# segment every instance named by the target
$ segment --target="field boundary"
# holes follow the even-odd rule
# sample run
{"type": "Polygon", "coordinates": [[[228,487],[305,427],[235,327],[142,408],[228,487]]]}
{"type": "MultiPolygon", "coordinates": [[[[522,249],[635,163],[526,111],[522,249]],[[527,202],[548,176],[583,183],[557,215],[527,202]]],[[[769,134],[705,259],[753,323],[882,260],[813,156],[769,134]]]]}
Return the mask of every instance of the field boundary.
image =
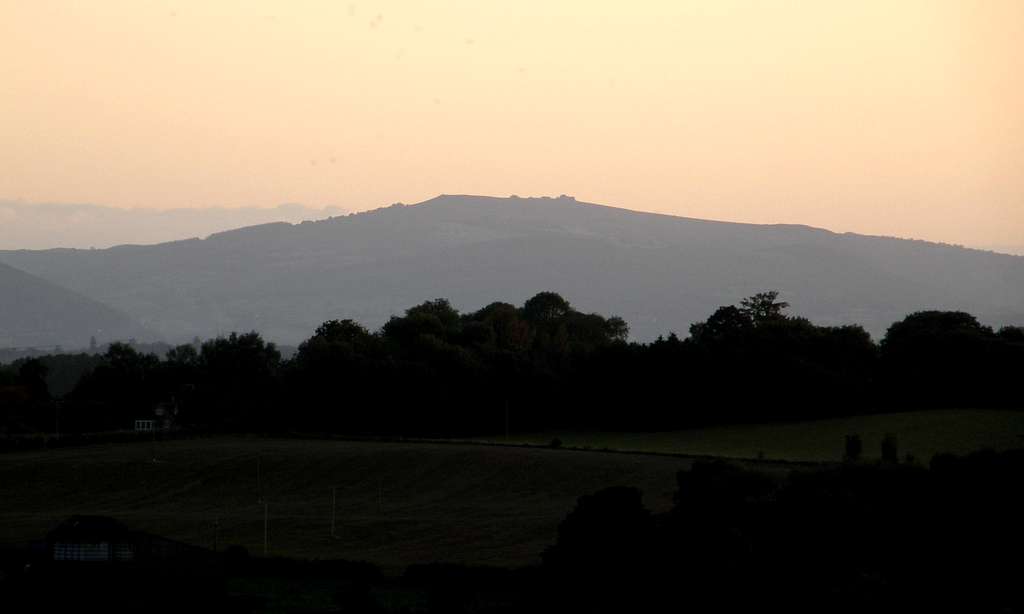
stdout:
{"type": "Polygon", "coordinates": [[[834,465],[836,462],[744,457],[677,452],[566,445],[554,446],[550,444],[519,442],[508,442],[463,438],[438,438],[420,437],[339,435],[319,433],[296,432],[282,433],[247,433],[243,432],[201,433],[182,431],[160,433],[155,437],[151,434],[139,434],[132,431],[115,431],[95,433],[70,434],[59,437],[49,436],[0,437],[0,454],[113,444],[147,443],[184,440],[230,438],[352,442],[357,443],[406,444],[507,448],[641,456],[662,457],[693,461],[706,461],[721,460],[747,464],[812,468],[834,465]]]}

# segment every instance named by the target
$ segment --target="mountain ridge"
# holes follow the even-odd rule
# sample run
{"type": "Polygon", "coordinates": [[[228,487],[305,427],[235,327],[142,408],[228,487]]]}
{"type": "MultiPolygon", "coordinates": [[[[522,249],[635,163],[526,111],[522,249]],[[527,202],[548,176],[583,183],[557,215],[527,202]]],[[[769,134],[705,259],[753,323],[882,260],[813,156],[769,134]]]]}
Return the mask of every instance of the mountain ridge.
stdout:
{"type": "Polygon", "coordinates": [[[681,334],[716,308],[763,289],[778,288],[795,312],[823,324],[863,323],[877,338],[889,324],[914,310],[933,308],[964,309],[993,324],[1024,324],[1024,257],[924,241],[835,232],[804,225],[735,223],[642,212],[578,201],[571,197],[533,198],[444,195],[414,205],[399,204],[312,222],[263,224],[216,233],[208,237],[146,246],[121,246],[100,250],[0,251],[1,261],[120,309],[172,341],[248,329],[260,330],[273,340],[290,343],[303,339],[326,318],[352,317],[373,328],[413,304],[443,295],[461,309],[477,309],[494,300],[518,303],[541,290],[561,292],[580,309],[623,316],[639,340],[674,331],[681,334]]]}
{"type": "Polygon", "coordinates": [[[532,200],[547,202],[567,201],[584,206],[659,218],[704,224],[764,229],[793,230],[820,233],[829,235],[912,242],[925,245],[1024,259],[1024,255],[1002,252],[997,250],[924,239],[886,235],[867,234],[849,231],[837,231],[805,224],[793,223],[760,223],[717,220],[630,209],[616,206],[580,201],[571,196],[549,197],[503,197],[466,194],[443,194],[422,202],[409,204],[399,203],[368,210],[333,216],[319,220],[310,220],[299,222],[272,222],[241,227],[211,234],[207,237],[195,239],[203,241],[256,229],[263,229],[268,227],[293,228],[333,221],[341,221],[356,217],[374,214],[387,210],[449,203],[453,201],[461,200],[490,203],[495,202],[532,200]]]}

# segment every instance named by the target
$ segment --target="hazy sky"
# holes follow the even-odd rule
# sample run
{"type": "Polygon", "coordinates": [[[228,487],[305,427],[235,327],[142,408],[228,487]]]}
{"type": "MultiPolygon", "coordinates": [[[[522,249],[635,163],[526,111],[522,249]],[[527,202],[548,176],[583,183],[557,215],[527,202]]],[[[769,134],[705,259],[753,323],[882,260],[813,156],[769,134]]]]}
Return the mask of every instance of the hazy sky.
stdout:
{"type": "Polygon", "coordinates": [[[298,0],[0,0],[0,198],[39,202],[91,202],[123,207],[268,206],[287,201],[359,209],[453,193],[558,195],[639,209],[726,220],[805,223],[829,228],[982,245],[1024,244],[1024,3],[1019,0],[740,1],[448,0],[357,2],[298,0]]]}

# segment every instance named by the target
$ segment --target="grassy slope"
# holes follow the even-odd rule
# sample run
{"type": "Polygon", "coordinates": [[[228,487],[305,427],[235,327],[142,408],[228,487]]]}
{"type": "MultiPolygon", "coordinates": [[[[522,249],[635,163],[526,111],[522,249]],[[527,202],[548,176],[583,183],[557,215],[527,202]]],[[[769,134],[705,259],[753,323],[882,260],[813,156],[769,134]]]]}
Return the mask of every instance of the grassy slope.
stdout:
{"type": "MultiPolygon", "coordinates": [[[[220,438],[137,444],[117,444],[0,455],[0,543],[39,539],[58,521],[74,513],[107,514],[121,519],[130,526],[200,545],[212,545],[215,520],[220,519],[220,544],[242,544],[255,553],[262,552],[262,510],[256,487],[257,456],[261,458],[263,493],[269,504],[271,553],[297,557],[366,560],[396,571],[408,564],[441,561],[499,565],[531,564],[554,538],[557,525],[578,497],[609,485],[626,484],[642,488],[648,506],[659,511],[670,507],[675,472],[688,466],[689,460],[671,457],[429,443],[387,443],[234,438],[220,438]],[[338,486],[338,539],[329,538],[331,485],[338,486]]],[[[1024,413],[967,410],[880,415],[788,424],[721,427],[669,433],[623,434],[558,434],[567,446],[755,458],[762,451],[767,459],[826,461],[839,459],[846,433],[861,433],[868,457],[877,456],[881,437],[889,431],[898,434],[902,451],[925,461],[938,451],[967,452],[984,447],[1003,449],[1024,446],[1024,413]]],[[[545,443],[553,436],[544,434],[531,441],[545,443]]],[[[766,465],[777,471],[789,470],[786,465],[766,465]]]]}
{"type": "Polygon", "coordinates": [[[158,462],[152,462],[151,444],[118,444],[0,455],[0,543],[41,538],[56,522],[76,512],[116,516],[131,527],[202,545],[212,545],[214,520],[220,518],[220,544],[243,544],[254,554],[262,551],[263,506],[256,499],[256,458],[260,455],[265,498],[269,502],[271,555],[367,560],[394,570],[411,563],[441,561],[504,565],[534,563],[543,548],[554,541],[556,527],[579,496],[609,485],[626,484],[642,487],[648,506],[662,511],[670,505],[675,472],[688,465],[685,460],[660,457],[595,454],[553,450],[430,444],[405,444],[223,438],[159,442],[155,446],[158,462]],[[338,485],[338,540],[329,539],[331,485],[338,485]],[[383,504],[378,510],[378,490],[383,485],[383,504]]]}
{"type": "Polygon", "coordinates": [[[863,440],[865,458],[879,458],[882,438],[888,433],[897,434],[900,455],[912,454],[919,461],[928,462],[933,455],[942,452],[965,453],[988,447],[999,450],[1024,447],[1024,412],[989,410],[945,410],[872,415],[793,423],[727,426],[669,432],[645,433],[554,433],[513,439],[524,443],[546,443],[557,436],[569,447],[589,447],[628,451],[661,452],[741,458],[756,458],[762,453],[766,459],[828,462],[841,460],[844,449],[844,437],[848,434],[859,434],[863,440]]]}

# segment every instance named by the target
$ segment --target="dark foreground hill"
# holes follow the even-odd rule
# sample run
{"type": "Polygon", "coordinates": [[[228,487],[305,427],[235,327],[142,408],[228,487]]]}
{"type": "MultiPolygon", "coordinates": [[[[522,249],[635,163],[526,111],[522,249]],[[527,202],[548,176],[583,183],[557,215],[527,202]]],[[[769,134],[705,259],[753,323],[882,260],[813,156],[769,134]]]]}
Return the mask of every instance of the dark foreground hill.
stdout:
{"type": "Polygon", "coordinates": [[[412,206],[397,206],[315,222],[255,226],[199,239],[148,246],[124,246],[103,250],[0,251],[0,260],[122,310],[171,341],[255,328],[274,341],[292,343],[309,336],[316,325],[329,318],[350,317],[372,327],[427,297],[448,297],[458,309],[476,309],[495,299],[518,304],[541,289],[559,292],[581,310],[620,315],[630,324],[634,338],[649,339],[673,330],[684,334],[690,324],[707,317],[714,309],[764,289],[777,288],[797,313],[821,324],[860,323],[877,336],[890,324],[915,309],[966,309],[990,325],[1024,324],[1024,258],[925,242],[835,233],[803,226],[724,223],[653,214],[577,202],[571,198],[496,198],[472,196],[443,196],[412,206]]]}
{"type": "Polygon", "coordinates": [[[126,339],[144,334],[144,330],[127,315],[98,302],[8,266],[0,264],[0,347],[43,347],[63,344],[84,347],[93,336],[102,341],[118,339],[126,339]]]}

